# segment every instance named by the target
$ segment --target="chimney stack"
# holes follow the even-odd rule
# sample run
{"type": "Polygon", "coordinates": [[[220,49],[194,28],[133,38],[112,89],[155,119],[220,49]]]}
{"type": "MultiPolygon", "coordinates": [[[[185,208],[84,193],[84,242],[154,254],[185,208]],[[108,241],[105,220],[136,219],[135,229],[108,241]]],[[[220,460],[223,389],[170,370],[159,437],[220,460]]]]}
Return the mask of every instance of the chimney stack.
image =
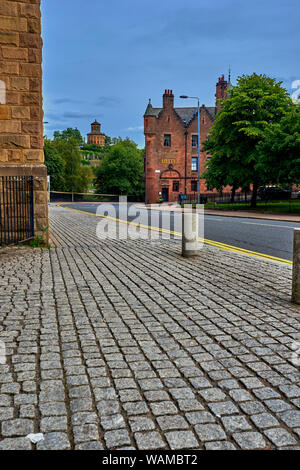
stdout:
{"type": "Polygon", "coordinates": [[[174,106],[174,96],[172,90],[166,89],[164,94],[163,97],[163,108],[173,108],[174,106]]]}
{"type": "Polygon", "coordinates": [[[220,77],[219,76],[218,82],[216,85],[216,104],[217,110],[218,112],[221,108],[222,107],[220,101],[226,99],[227,95],[227,91],[228,83],[225,79],[224,74],[220,77]]]}

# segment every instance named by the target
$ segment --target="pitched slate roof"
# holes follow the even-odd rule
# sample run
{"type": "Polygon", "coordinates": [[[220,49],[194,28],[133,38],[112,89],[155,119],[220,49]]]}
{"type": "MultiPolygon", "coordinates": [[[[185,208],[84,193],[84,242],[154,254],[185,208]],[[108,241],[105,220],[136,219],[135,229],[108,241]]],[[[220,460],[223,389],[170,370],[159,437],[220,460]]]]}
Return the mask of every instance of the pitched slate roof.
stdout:
{"type": "Polygon", "coordinates": [[[158,117],[158,116],[160,112],[163,108],[153,108],[150,102],[149,103],[147,107],[144,115],[147,116],[154,116],[158,117]]]}
{"type": "MultiPolygon", "coordinates": [[[[181,108],[174,108],[174,110],[178,116],[187,127],[192,121],[195,117],[197,115],[198,109],[197,107],[183,107],[181,108]]],[[[158,118],[160,113],[163,109],[164,108],[153,108],[151,104],[152,103],[149,103],[146,109],[144,116],[154,116],[158,118]]],[[[205,107],[206,110],[212,119],[213,120],[214,120],[216,116],[217,108],[215,107],[205,107]]]]}

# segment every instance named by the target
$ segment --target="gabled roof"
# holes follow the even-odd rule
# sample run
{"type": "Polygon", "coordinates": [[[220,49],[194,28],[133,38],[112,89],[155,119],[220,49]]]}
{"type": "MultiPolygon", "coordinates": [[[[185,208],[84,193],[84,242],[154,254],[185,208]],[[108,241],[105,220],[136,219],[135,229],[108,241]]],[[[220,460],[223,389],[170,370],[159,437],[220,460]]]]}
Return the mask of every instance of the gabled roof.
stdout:
{"type": "Polygon", "coordinates": [[[183,107],[181,108],[174,108],[174,110],[179,117],[183,122],[184,124],[189,125],[197,114],[198,112],[198,108],[194,107],[183,107]]]}
{"type": "MultiPolygon", "coordinates": [[[[174,108],[174,110],[183,123],[187,126],[191,123],[197,114],[199,108],[195,107],[183,107],[181,108],[174,108]]],[[[149,103],[146,109],[144,116],[154,116],[158,118],[160,113],[163,109],[164,108],[153,108],[151,104],[152,103],[149,103]]],[[[214,120],[216,116],[217,111],[217,107],[204,107],[210,116],[212,120],[214,120]]]]}

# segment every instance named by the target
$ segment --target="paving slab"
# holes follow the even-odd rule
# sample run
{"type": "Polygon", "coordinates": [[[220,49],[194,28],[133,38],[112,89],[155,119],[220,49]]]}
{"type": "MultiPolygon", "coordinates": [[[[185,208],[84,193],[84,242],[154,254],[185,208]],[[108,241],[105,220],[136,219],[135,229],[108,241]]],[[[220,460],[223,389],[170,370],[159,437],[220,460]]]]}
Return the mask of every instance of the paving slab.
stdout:
{"type": "MultiPolygon", "coordinates": [[[[214,247],[204,247],[196,259],[183,259],[180,252],[180,241],[175,239],[126,239],[116,240],[112,237],[97,237],[98,218],[62,208],[51,206],[51,249],[13,248],[2,250],[0,256],[0,339],[6,346],[6,362],[0,365],[0,449],[168,449],[265,449],[300,448],[300,372],[295,360],[295,342],[300,341],[300,308],[290,303],[291,281],[291,266],[220,250],[214,247]],[[45,440],[34,446],[25,435],[43,431],[45,440]]],[[[123,235],[127,226],[122,224],[123,235]]]]}

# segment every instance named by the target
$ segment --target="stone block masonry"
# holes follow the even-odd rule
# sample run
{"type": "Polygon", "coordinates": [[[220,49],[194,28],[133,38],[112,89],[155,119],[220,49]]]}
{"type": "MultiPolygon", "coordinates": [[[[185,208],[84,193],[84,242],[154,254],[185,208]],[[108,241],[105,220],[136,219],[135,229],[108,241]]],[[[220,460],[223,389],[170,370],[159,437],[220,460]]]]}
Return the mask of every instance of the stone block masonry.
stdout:
{"type": "Polygon", "coordinates": [[[47,186],[47,173],[44,163],[43,140],[42,80],[42,49],[40,0],[1,0],[0,7],[0,83],[2,92],[0,102],[0,175],[14,176],[33,175],[35,180],[34,189],[36,235],[41,234],[48,221],[47,186]]]}
{"type": "Polygon", "coordinates": [[[26,247],[6,249],[0,257],[0,344],[5,343],[5,364],[0,364],[0,450],[114,450],[188,450],[280,449],[300,450],[300,374],[293,346],[300,334],[299,307],[289,303],[292,271],[290,266],[204,246],[200,255],[192,260],[181,257],[180,240],[113,240],[96,237],[97,217],[53,206],[50,211],[52,250],[30,249],[26,247]],[[34,446],[24,437],[31,432],[43,432],[45,440],[34,446]]]}

